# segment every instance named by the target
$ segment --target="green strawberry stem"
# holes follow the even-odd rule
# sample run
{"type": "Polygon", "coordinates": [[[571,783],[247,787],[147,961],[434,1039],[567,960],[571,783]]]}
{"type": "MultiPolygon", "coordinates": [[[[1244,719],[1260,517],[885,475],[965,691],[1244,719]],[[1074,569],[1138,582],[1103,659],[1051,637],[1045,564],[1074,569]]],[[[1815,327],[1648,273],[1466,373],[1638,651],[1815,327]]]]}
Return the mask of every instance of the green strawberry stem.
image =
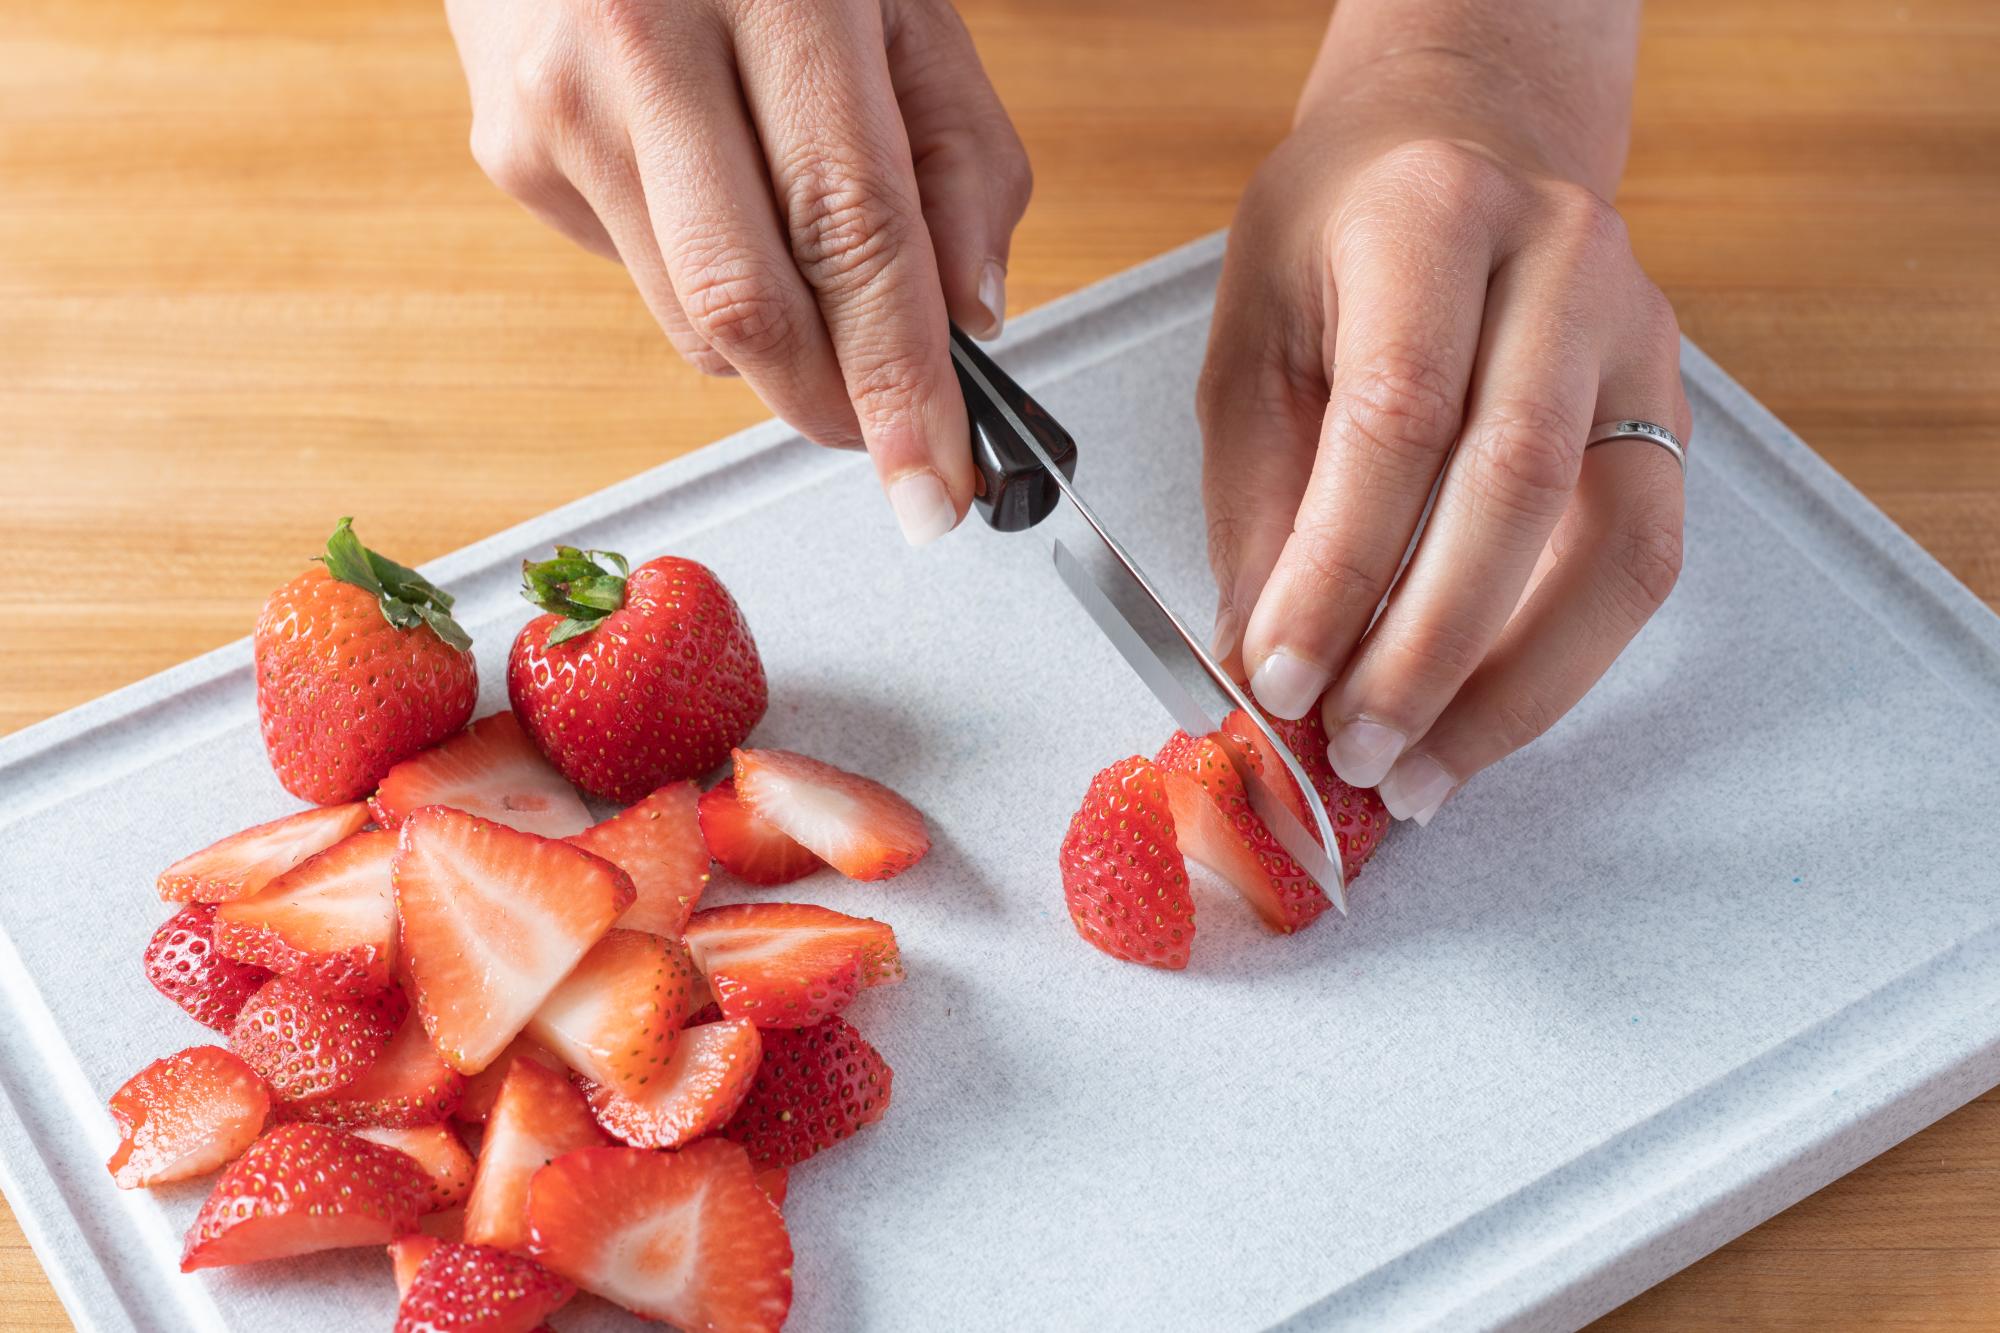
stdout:
{"type": "Polygon", "coordinates": [[[333,578],[365,590],[376,598],[384,618],[395,628],[409,630],[426,623],[443,642],[460,651],[469,651],[472,639],[450,614],[454,598],[412,570],[363,546],[351,528],[352,517],[340,518],[320,558],[333,578]]]}
{"type": "Polygon", "coordinates": [[[548,633],[546,643],[551,647],[590,632],[607,616],[623,607],[626,581],[630,571],[628,562],[618,553],[557,545],[555,558],[541,561],[523,561],[523,597],[533,605],[563,618],[548,633]]]}

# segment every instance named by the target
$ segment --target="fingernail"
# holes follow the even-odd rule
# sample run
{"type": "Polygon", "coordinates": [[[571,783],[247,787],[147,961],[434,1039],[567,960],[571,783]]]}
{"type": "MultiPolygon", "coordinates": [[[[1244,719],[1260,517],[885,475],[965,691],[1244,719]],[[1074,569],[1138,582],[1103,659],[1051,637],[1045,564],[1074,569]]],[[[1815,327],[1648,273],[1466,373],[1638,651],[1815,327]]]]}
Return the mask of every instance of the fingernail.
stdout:
{"type": "Polygon", "coordinates": [[[1347,785],[1359,788],[1377,787],[1389,772],[1407,742],[1407,738],[1396,729],[1365,719],[1355,719],[1338,728],[1329,739],[1328,756],[1336,775],[1347,785]]]}
{"type": "Polygon", "coordinates": [[[1452,790],[1455,781],[1450,773],[1428,756],[1416,753],[1399,760],[1376,788],[1390,815],[1400,820],[1416,820],[1420,825],[1426,824],[1452,790]]]}
{"type": "Polygon", "coordinates": [[[911,546],[920,547],[928,544],[952,529],[957,523],[956,510],[945,487],[936,474],[926,470],[909,473],[895,480],[888,489],[888,497],[903,534],[911,546]]]}
{"type": "Polygon", "coordinates": [[[1240,620],[1233,611],[1225,608],[1218,611],[1211,640],[1210,655],[1219,663],[1225,663],[1234,652],[1240,639],[1240,620]]]}
{"type": "Polygon", "coordinates": [[[1281,719],[1295,720],[1302,717],[1317,701],[1329,678],[1325,670],[1283,649],[1279,649],[1270,654],[1255,670],[1250,681],[1252,692],[1265,709],[1281,719]]]}
{"type": "Polygon", "coordinates": [[[985,339],[997,338],[1001,332],[1005,317],[1005,271],[998,262],[989,260],[983,269],[978,288],[978,298],[991,320],[980,336],[985,339]]]}

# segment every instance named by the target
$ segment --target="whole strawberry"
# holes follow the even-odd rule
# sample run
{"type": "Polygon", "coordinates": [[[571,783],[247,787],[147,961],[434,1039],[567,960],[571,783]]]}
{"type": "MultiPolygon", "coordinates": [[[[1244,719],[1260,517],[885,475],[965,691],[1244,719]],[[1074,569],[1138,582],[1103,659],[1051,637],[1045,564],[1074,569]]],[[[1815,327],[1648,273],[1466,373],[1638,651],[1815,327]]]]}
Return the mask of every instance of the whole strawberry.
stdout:
{"type": "Polygon", "coordinates": [[[348,518],[340,519],[318,564],[273,593],[263,608],[254,636],[260,721],[269,756],[281,783],[294,795],[317,804],[348,803],[371,792],[391,766],[463,728],[476,702],[477,678],[469,637],[449,615],[453,598],[414,572],[361,546],[348,518]]]}
{"type": "Polygon", "coordinates": [[[544,754],[573,783],[592,795],[624,805],[636,802],[667,782],[698,777],[721,765],[760,719],[767,705],[766,678],[752,636],[733,598],[709,569],[691,560],[663,556],[631,569],[620,554],[558,546],[555,559],[523,563],[524,597],[547,612],[524,627],[511,648],[508,678],[513,709],[544,754]]]}

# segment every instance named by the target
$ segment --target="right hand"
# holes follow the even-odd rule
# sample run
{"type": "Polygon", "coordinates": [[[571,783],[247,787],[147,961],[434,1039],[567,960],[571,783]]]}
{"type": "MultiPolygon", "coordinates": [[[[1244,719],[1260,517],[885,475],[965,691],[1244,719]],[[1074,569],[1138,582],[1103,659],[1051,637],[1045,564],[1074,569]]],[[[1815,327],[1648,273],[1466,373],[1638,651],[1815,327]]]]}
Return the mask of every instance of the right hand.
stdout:
{"type": "Polygon", "coordinates": [[[673,346],[704,373],[742,375],[770,408],[816,442],[868,449],[906,537],[919,546],[957,525],[975,486],[964,407],[948,351],[947,315],[975,335],[997,335],[1004,313],[1004,277],[1011,237],[1032,185],[1026,155],[957,15],[941,0],[447,0],[447,11],[471,88],[473,157],[497,184],[582,247],[624,264],[673,346]]]}

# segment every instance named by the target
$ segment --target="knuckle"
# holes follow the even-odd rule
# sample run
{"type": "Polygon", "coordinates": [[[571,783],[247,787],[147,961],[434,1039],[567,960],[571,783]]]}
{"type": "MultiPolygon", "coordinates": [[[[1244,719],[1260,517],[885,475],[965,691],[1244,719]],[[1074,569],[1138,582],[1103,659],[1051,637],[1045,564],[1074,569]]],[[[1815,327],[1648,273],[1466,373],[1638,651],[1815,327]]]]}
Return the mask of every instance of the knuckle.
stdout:
{"type": "Polygon", "coordinates": [[[851,397],[858,413],[878,422],[890,421],[908,415],[925,400],[928,380],[921,366],[914,359],[885,351],[872,354],[863,353],[847,358],[845,367],[851,397]]]}
{"type": "Polygon", "coordinates": [[[1345,608],[1367,603],[1371,608],[1381,595],[1383,579],[1353,547],[1350,540],[1330,524],[1316,520],[1297,523],[1285,555],[1294,563],[1294,574],[1303,585],[1310,601],[1345,608]]]}
{"type": "Polygon", "coordinates": [[[532,123],[552,127],[570,127],[581,123],[585,119],[588,95],[586,82],[577,62],[564,47],[552,42],[533,44],[516,59],[512,70],[513,92],[516,104],[532,123]]]}
{"type": "Polygon", "coordinates": [[[773,356],[795,342],[798,324],[786,300],[756,274],[731,266],[694,266],[692,278],[678,297],[692,329],[710,348],[726,359],[733,355],[755,360],[773,356]]]}
{"type": "Polygon", "coordinates": [[[1397,188],[1418,190],[1428,199],[1455,208],[1490,198],[1499,188],[1505,174],[1489,157],[1460,142],[1439,138],[1425,138],[1402,143],[1380,158],[1374,167],[1382,183],[1397,188]]]}
{"type": "Polygon", "coordinates": [[[908,239],[907,213],[890,202],[896,196],[887,172],[861,158],[814,148],[784,164],[779,174],[785,182],[785,208],[794,256],[802,272],[816,288],[865,286],[879,276],[908,239]]]}
{"type": "Polygon", "coordinates": [[[1559,180],[1546,186],[1551,231],[1561,248],[1575,255],[1594,257],[1629,253],[1629,240],[1625,222],[1614,206],[1587,187],[1559,180]]]}
{"type": "Polygon", "coordinates": [[[494,185],[510,196],[523,200],[539,192],[547,173],[539,154],[533,151],[527,138],[507,119],[493,115],[477,115],[474,120],[469,141],[470,152],[476,164],[494,185]]]}
{"type": "Polygon", "coordinates": [[[1569,412],[1538,400],[1522,399],[1499,403],[1475,435],[1471,445],[1476,450],[1474,475],[1479,478],[1485,499],[1505,510],[1542,518],[1562,511],[1575,485],[1586,431],[1569,412]]]}
{"type": "Polygon", "coordinates": [[[1432,464],[1454,438],[1461,420],[1461,405],[1455,382],[1432,358],[1412,348],[1389,349],[1340,385],[1334,401],[1340,425],[1367,448],[1398,458],[1432,464]]]}
{"type": "Polygon", "coordinates": [[[1610,563],[1615,576],[1614,593],[1630,619],[1641,623],[1665,602],[1678,581],[1683,562],[1683,538],[1680,528],[1650,511],[1623,527],[1614,541],[1610,563]]]}
{"type": "Polygon", "coordinates": [[[1516,694],[1497,701],[1492,706],[1491,723],[1493,731],[1507,752],[1518,750],[1548,732],[1561,717],[1562,710],[1546,697],[1531,692],[1516,694]]]}
{"type": "Polygon", "coordinates": [[[1398,647],[1396,655],[1407,678],[1434,684],[1454,685],[1468,677],[1485,655],[1486,642],[1479,630],[1455,618],[1433,617],[1411,633],[1398,647]]]}

